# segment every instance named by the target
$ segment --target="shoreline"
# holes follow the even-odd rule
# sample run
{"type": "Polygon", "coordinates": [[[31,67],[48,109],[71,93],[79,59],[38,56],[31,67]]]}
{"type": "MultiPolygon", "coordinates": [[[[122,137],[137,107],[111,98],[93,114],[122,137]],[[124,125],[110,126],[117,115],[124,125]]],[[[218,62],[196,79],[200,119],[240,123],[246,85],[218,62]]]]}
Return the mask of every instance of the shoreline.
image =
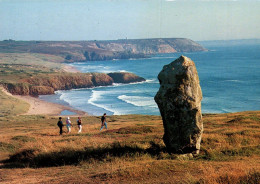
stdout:
{"type": "Polygon", "coordinates": [[[74,73],[83,73],[75,67],[69,65],[65,63],[63,63],[63,67],[62,68],[65,72],[74,73]]]}
{"type": "MultiPolygon", "coordinates": [[[[39,99],[38,97],[27,96],[17,95],[13,95],[7,91],[2,87],[0,87],[0,91],[1,90],[7,95],[21,100],[29,104],[30,106],[29,110],[25,113],[19,115],[43,115],[58,116],[65,117],[69,116],[72,117],[76,117],[81,116],[81,117],[85,116],[89,116],[89,114],[87,112],[74,109],[71,107],[65,105],[57,104],[59,103],[54,103],[39,99]],[[74,115],[61,115],[61,112],[66,110],[75,113],[74,115]]],[[[203,116],[208,115],[218,115],[242,113],[259,112],[259,110],[247,110],[243,111],[236,112],[220,113],[202,113],[203,116]]],[[[153,116],[161,116],[159,115],[150,115],[153,116]]],[[[125,114],[128,115],[132,115],[130,114],[125,114]]],[[[140,114],[138,115],[142,115],[144,114],[140,114]]]]}
{"type": "Polygon", "coordinates": [[[65,116],[72,116],[70,117],[77,116],[88,116],[88,114],[86,112],[74,109],[71,107],[55,103],[48,102],[40,99],[37,97],[27,96],[17,95],[13,95],[7,91],[3,88],[2,89],[2,90],[6,95],[11,96],[15,98],[19,99],[29,104],[30,106],[29,110],[25,113],[20,115],[45,115],[60,116],[64,117],[65,116]],[[66,110],[74,113],[76,114],[70,115],[61,115],[61,111],[62,112],[66,110]]]}
{"type": "MultiPolygon", "coordinates": [[[[29,104],[30,106],[28,111],[21,115],[45,115],[60,116],[64,117],[65,116],[72,116],[70,117],[77,116],[88,116],[88,113],[84,112],[86,111],[82,111],[75,109],[72,108],[72,107],[42,100],[37,97],[28,96],[18,95],[14,95],[8,92],[6,89],[2,88],[1,89],[6,95],[11,96],[15,98],[19,99],[29,104]],[[76,114],[70,115],[62,115],[61,113],[65,110],[71,112],[76,114]]],[[[74,67],[64,63],[62,68],[64,72],[77,73],[81,73],[78,69],[74,67]]]]}

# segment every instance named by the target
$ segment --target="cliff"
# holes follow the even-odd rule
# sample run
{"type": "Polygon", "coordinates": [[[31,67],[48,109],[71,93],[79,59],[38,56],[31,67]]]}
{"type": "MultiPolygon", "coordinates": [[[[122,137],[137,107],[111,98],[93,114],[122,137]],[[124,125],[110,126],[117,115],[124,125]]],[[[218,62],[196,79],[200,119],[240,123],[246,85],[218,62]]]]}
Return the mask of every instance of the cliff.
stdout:
{"type": "Polygon", "coordinates": [[[118,72],[114,73],[108,73],[108,74],[112,79],[113,77],[113,81],[116,83],[127,83],[140,82],[145,81],[145,79],[136,75],[132,73],[121,72],[118,72]]]}
{"type": "Polygon", "coordinates": [[[153,54],[167,53],[182,52],[187,52],[206,51],[206,49],[197,43],[189,39],[181,38],[157,38],[153,39],[125,39],[119,40],[97,41],[0,41],[0,53],[12,52],[25,53],[39,53],[60,56],[64,59],[61,62],[87,61],[120,59],[139,58],[143,58],[148,57],[153,54]]]}
{"type": "Polygon", "coordinates": [[[1,83],[1,85],[12,94],[21,95],[30,95],[34,96],[50,94],[54,94],[54,91],[59,90],[65,90],[83,88],[90,88],[98,86],[105,86],[112,85],[114,82],[119,83],[123,83],[138,82],[146,80],[145,79],[134,74],[130,73],[117,73],[113,74],[113,73],[108,74],[100,73],[66,73],[64,74],[54,73],[52,74],[41,74],[29,77],[30,78],[24,78],[16,82],[1,83]]]}

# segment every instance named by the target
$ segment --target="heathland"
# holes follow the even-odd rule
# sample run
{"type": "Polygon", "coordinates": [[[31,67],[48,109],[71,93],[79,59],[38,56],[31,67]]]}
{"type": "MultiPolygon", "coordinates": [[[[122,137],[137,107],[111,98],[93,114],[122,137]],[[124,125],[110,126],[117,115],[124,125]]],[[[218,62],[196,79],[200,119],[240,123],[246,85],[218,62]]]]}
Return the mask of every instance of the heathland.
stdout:
{"type": "Polygon", "coordinates": [[[62,59],[58,60],[61,62],[89,61],[100,60],[124,59],[135,58],[143,58],[148,57],[153,54],[166,53],[183,52],[187,52],[206,51],[206,49],[197,43],[191,40],[183,38],[159,38],[155,39],[128,39],[116,40],[96,41],[98,40],[90,41],[18,41],[10,40],[0,41],[0,53],[26,53],[43,54],[47,54],[57,56],[62,59]]]}
{"type": "MultiPolygon", "coordinates": [[[[76,117],[71,117],[73,125],[72,134],[66,134],[66,128],[64,134],[60,137],[57,125],[59,111],[48,116],[44,111],[39,115],[26,113],[31,108],[28,102],[0,90],[0,183],[11,183],[188,183],[192,184],[199,183],[259,183],[260,179],[260,111],[253,111],[223,114],[203,114],[204,132],[202,138],[200,154],[195,157],[187,155],[168,154],[162,139],[164,131],[161,116],[133,115],[111,116],[107,117],[108,123],[108,130],[99,131],[101,117],[82,115],[83,129],[81,134],[77,134],[76,117]]],[[[64,59],[60,56],[41,53],[1,53],[0,66],[1,84],[12,83],[37,78],[38,80],[47,77],[52,78],[56,75],[60,76],[72,76],[83,75],[79,73],[65,73],[65,71],[73,71],[74,69],[60,63],[64,59]]],[[[37,105],[41,112],[43,106],[37,105]]],[[[62,117],[64,124],[66,117],[62,117]]]]}
{"type": "Polygon", "coordinates": [[[81,134],[77,134],[76,117],[71,118],[74,125],[72,133],[59,136],[59,131],[57,125],[58,117],[43,115],[15,115],[15,113],[23,112],[27,109],[21,107],[15,99],[8,99],[9,109],[5,109],[5,115],[0,118],[0,132],[1,136],[0,145],[0,177],[1,183],[235,183],[259,183],[260,175],[260,133],[260,112],[247,112],[224,114],[211,114],[203,115],[204,127],[200,154],[196,157],[182,155],[168,154],[162,141],[163,131],[161,116],[132,115],[116,116],[108,116],[108,130],[99,131],[100,125],[100,117],[88,116],[82,117],[83,129],[81,134]]]}
{"type": "Polygon", "coordinates": [[[24,54],[14,53],[5,53],[0,55],[1,58],[0,63],[0,85],[8,91],[13,94],[18,95],[30,95],[35,96],[39,95],[52,94],[57,90],[66,90],[80,88],[88,88],[98,86],[103,86],[112,85],[113,82],[120,82],[122,83],[139,82],[146,80],[131,73],[87,73],[71,72],[69,68],[59,63],[54,63],[57,56],[52,56],[44,54],[32,54],[28,53],[24,54]]]}

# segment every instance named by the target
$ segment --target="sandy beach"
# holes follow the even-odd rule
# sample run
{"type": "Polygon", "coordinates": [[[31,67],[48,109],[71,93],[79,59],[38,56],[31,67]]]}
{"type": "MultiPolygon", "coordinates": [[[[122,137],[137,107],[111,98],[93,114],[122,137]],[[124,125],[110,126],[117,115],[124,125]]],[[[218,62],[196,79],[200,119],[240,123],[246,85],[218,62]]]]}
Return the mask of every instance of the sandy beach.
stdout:
{"type": "Polygon", "coordinates": [[[74,67],[66,64],[63,64],[63,68],[62,68],[65,72],[76,73],[80,73],[80,71],[74,67]]]}
{"type": "MultiPolygon", "coordinates": [[[[72,116],[83,116],[87,115],[87,113],[83,111],[76,110],[68,106],[66,106],[41,100],[39,98],[30,96],[17,95],[13,95],[7,91],[7,90],[2,87],[0,89],[1,90],[6,94],[13,97],[24,101],[30,105],[29,111],[23,115],[51,115],[60,116],[61,112],[65,110],[75,113],[75,115],[69,115],[72,116]]],[[[63,66],[63,70],[66,72],[75,73],[81,72],[72,66],[64,64],[63,66]]],[[[68,115],[63,115],[66,116],[68,115]]]]}
{"type": "MultiPolygon", "coordinates": [[[[30,96],[14,95],[13,95],[4,89],[2,87],[2,91],[6,94],[13,97],[24,101],[30,104],[30,107],[28,112],[23,115],[53,115],[58,116],[60,115],[62,111],[67,110],[75,113],[75,115],[69,115],[72,116],[86,116],[87,114],[86,112],[73,109],[73,108],[66,106],[49,102],[44,101],[39,99],[40,98],[30,96]]],[[[63,115],[66,116],[68,115],[63,115]]]]}

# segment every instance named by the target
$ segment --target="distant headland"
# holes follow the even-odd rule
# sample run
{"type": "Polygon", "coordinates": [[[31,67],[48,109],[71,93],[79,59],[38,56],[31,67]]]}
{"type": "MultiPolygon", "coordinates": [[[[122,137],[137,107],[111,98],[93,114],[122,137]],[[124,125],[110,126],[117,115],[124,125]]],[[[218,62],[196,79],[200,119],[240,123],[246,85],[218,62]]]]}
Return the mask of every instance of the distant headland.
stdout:
{"type": "Polygon", "coordinates": [[[99,41],[95,40],[89,41],[22,41],[8,40],[0,41],[0,53],[29,53],[48,54],[61,57],[61,62],[81,62],[88,61],[121,59],[140,58],[145,58],[155,54],[167,53],[184,52],[190,52],[207,51],[207,49],[195,42],[189,39],[183,38],[153,38],[149,39],[127,39],[111,40],[99,41]]]}

